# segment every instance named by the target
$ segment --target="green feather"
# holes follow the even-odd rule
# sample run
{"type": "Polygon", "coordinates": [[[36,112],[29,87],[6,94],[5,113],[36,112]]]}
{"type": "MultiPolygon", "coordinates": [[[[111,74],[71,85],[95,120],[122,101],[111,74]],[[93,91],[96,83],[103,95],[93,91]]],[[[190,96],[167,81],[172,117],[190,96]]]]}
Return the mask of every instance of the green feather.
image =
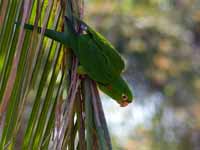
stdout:
{"type": "Polygon", "coordinates": [[[105,93],[107,95],[111,97],[117,101],[121,106],[125,106],[129,103],[132,102],[133,97],[132,92],[126,81],[120,76],[115,80],[113,81],[108,85],[107,86],[100,84],[98,84],[101,91],[105,93]]]}
{"type": "Polygon", "coordinates": [[[75,19],[81,24],[84,29],[88,34],[94,43],[96,43],[96,47],[97,45],[103,52],[105,56],[107,56],[112,63],[116,65],[114,66],[113,67],[113,71],[117,72],[115,73],[117,74],[121,74],[121,73],[124,69],[125,68],[125,64],[123,59],[119,53],[113,46],[103,35],[96,31],[88,25],[83,21],[77,18],[75,19]]]}
{"type": "MultiPolygon", "coordinates": [[[[65,35],[64,32],[60,32],[49,29],[45,29],[44,35],[47,37],[48,37],[54,40],[64,44],[65,42],[65,45],[69,45],[69,41],[70,41],[68,36],[65,35]]],[[[25,24],[24,27],[24,29],[27,29],[33,31],[34,27],[34,26],[29,24],[25,24]]],[[[41,27],[37,27],[37,32],[40,33],[41,33],[42,28],[41,27]]],[[[17,27],[20,26],[20,23],[16,22],[18,23],[15,23],[17,27]]]]}
{"type": "MultiPolygon", "coordinates": [[[[65,32],[58,32],[53,30],[47,29],[45,30],[44,35],[50,38],[63,44],[67,47],[72,48],[73,51],[78,58],[82,67],[83,67],[85,71],[90,78],[94,80],[98,83],[99,87],[104,93],[108,95],[114,99],[123,106],[125,106],[125,103],[130,103],[133,97],[130,89],[128,85],[124,79],[120,75],[124,68],[124,62],[122,58],[115,48],[111,44],[110,42],[99,33],[92,29],[92,28],[82,21],[77,20],[88,29],[86,29],[87,34],[78,35],[73,28],[70,22],[66,21],[65,26],[65,32]]],[[[24,28],[32,31],[34,26],[29,24],[25,24],[24,28]]],[[[41,30],[41,27],[38,27],[37,30],[40,34],[41,30]]],[[[16,23],[18,27],[21,24],[16,23]]]]}
{"type": "MultiPolygon", "coordinates": [[[[87,24],[87,32],[90,28],[90,32],[87,33],[89,34],[82,35],[78,35],[73,27],[72,23],[66,16],[65,29],[67,36],[71,37],[70,45],[74,52],[77,57],[78,57],[81,64],[85,69],[90,77],[94,80],[103,84],[107,84],[116,79],[120,75],[124,68],[124,61],[120,55],[117,51],[100,33],[96,32],[90,27],[87,24]]],[[[85,22],[80,22],[82,27],[82,25],[86,26],[85,22]]]]}

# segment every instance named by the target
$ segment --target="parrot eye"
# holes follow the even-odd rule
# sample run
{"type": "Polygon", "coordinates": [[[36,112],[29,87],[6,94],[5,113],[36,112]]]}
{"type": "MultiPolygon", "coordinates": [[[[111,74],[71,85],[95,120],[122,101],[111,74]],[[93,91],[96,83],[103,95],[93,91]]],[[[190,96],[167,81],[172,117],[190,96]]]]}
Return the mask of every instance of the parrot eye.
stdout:
{"type": "Polygon", "coordinates": [[[124,94],[122,94],[122,98],[124,101],[128,100],[128,96],[124,94]]]}

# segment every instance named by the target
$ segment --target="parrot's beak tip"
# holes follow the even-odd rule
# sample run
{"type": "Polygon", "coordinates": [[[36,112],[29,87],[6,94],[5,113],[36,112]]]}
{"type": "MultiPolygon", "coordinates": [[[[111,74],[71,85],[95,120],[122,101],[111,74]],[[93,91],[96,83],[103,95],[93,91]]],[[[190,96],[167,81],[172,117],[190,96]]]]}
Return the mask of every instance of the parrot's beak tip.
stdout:
{"type": "Polygon", "coordinates": [[[124,101],[120,103],[120,107],[125,107],[130,103],[128,101],[124,101]]]}

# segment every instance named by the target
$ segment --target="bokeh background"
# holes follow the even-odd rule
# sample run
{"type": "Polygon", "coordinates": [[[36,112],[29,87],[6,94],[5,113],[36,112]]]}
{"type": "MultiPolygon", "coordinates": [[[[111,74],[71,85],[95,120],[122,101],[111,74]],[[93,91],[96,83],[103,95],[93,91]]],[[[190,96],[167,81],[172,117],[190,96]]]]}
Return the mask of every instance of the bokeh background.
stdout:
{"type": "Polygon", "coordinates": [[[112,41],[112,42],[120,51],[126,60],[127,66],[124,76],[130,84],[133,90],[135,97],[134,102],[126,108],[121,108],[113,101],[102,94],[104,108],[112,138],[114,150],[200,150],[200,56],[200,0],[86,0],[84,14],[85,20],[112,41]]]}

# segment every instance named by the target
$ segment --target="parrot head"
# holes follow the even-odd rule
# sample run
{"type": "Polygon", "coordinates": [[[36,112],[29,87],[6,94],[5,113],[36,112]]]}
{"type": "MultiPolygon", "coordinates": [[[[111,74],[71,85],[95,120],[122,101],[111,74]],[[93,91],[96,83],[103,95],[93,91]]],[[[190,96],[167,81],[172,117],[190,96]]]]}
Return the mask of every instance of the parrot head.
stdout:
{"type": "Polygon", "coordinates": [[[132,102],[133,98],[133,96],[130,88],[126,81],[120,76],[121,77],[119,77],[115,80],[107,85],[105,85],[99,84],[99,86],[100,90],[109,96],[113,99],[118,103],[119,103],[121,107],[124,107],[128,105],[128,104],[132,102]]]}

